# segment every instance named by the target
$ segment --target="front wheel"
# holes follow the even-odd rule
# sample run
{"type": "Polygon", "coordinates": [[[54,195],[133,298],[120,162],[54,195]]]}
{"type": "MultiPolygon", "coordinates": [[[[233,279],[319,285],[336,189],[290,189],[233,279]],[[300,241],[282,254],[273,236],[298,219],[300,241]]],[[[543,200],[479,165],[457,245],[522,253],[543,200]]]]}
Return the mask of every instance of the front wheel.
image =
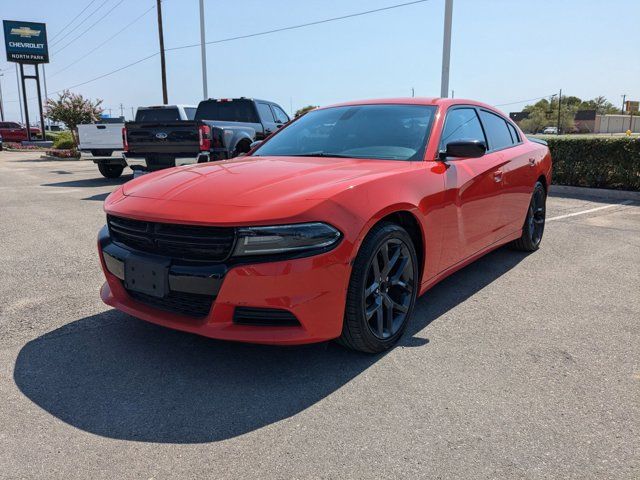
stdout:
{"type": "Polygon", "coordinates": [[[540,245],[545,227],[546,207],[546,190],[540,181],[536,182],[522,231],[522,236],[510,245],[517,250],[531,252],[537,250],[540,245]]]}
{"type": "Polygon", "coordinates": [[[124,166],[120,165],[111,165],[99,163],[98,168],[100,172],[105,178],[114,179],[120,177],[124,170],[124,166]]]}
{"type": "Polygon", "coordinates": [[[349,285],[342,334],[338,342],[351,349],[369,353],[375,353],[383,351],[395,344],[402,335],[412,315],[419,285],[418,263],[414,245],[408,233],[399,225],[384,222],[378,225],[367,235],[355,260],[349,285]]]}

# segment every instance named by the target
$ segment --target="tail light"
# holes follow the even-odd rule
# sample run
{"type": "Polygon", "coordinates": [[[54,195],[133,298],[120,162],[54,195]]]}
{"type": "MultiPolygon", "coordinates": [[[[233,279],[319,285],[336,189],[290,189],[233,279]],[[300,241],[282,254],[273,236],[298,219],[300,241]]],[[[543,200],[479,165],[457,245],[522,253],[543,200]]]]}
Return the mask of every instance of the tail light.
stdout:
{"type": "Polygon", "coordinates": [[[211,149],[210,128],[208,125],[199,125],[199,139],[200,151],[208,151],[211,149]]]}
{"type": "Polygon", "coordinates": [[[126,127],[123,127],[122,130],[122,134],[123,148],[126,153],[127,151],[128,153],[129,149],[127,134],[126,127]]]}

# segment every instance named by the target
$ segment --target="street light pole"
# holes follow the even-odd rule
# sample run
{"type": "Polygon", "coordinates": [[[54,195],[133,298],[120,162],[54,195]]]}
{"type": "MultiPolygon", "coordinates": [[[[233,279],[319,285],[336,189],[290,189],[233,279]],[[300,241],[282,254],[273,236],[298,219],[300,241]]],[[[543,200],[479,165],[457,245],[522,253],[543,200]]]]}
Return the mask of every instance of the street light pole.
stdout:
{"type": "Polygon", "coordinates": [[[441,87],[440,97],[445,98],[448,96],[449,86],[450,57],[451,43],[451,34],[452,18],[453,0],[445,0],[444,30],[443,47],[442,64],[441,87]]]}
{"type": "Polygon", "coordinates": [[[203,93],[203,98],[204,100],[208,99],[207,78],[206,50],[205,37],[204,7],[204,0],[199,0],[200,20],[200,32],[201,54],[202,71],[203,93]]]}
{"type": "Polygon", "coordinates": [[[162,88],[163,98],[163,104],[168,104],[167,84],[166,75],[165,53],[164,44],[163,32],[162,19],[161,0],[156,0],[157,4],[157,12],[158,26],[159,40],[160,50],[161,70],[162,88]]]}
{"type": "Polygon", "coordinates": [[[626,94],[623,94],[622,97],[622,103],[621,114],[624,114],[625,104],[626,98],[626,94]]]}

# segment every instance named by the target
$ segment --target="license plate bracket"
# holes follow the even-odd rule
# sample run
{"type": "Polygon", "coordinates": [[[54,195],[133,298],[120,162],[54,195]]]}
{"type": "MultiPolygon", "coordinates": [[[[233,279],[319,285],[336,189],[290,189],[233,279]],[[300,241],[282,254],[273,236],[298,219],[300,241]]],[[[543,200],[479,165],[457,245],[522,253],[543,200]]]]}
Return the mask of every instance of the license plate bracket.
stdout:
{"type": "Polygon", "coordinates": [[[135,254],[129,254],[125,260],[124,282],[126,289],[160,298],[167,296],[169,289],[168,273],[171,260],[154,257],[135,254]]]}

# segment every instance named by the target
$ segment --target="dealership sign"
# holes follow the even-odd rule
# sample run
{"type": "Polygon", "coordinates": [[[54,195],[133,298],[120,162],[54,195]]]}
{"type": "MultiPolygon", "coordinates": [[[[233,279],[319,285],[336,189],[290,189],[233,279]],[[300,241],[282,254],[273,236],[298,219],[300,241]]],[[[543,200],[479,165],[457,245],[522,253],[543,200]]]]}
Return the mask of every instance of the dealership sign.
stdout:
{"type": "Polygon", "coordinates": [[[4,33],[7,61],[33,64],[49,62],[48,49],[46,31],[46,25],[42,23],[27,22],[3,20],[4,33]]]}

